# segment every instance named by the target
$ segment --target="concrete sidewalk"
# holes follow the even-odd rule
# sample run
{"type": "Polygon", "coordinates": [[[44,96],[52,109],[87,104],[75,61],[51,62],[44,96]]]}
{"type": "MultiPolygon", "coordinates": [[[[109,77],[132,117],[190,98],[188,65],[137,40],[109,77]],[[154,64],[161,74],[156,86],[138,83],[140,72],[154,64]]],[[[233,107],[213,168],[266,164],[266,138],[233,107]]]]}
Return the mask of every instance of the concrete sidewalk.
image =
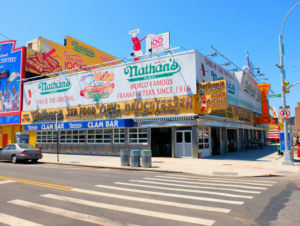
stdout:
{"type": "Polygon", "coordinates": [[[275,146],[266,146],[262,149],[254,149],[232,153],[225,154],[202,159],[182,158],[168,158],[152,157],[152,167],[147,169],[139,167],[138,168],[132,167],[120,167],[120,156],[103,156],[83,155],[59,154],[59,163],[57,161],[57,155],[52,153],[43,153],[43,158],[40,162],[87,166],[94,167],[100,167],[120,169],[126,169],[159,171],[185,173],[210,176],[232,176],[245,177],[279,175],[286,175],[299,174],[300,164],[300,160],[298,159],[294,166],[283,166],[282,163],[284,157],[277,154],[277,150],[275,146]]]}

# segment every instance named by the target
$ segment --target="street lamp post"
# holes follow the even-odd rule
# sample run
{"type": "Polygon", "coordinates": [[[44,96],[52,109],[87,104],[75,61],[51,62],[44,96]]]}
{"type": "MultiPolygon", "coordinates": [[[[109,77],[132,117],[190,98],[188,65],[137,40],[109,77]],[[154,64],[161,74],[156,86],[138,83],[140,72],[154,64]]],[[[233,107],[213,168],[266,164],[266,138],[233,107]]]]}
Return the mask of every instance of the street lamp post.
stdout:
{"type": "MultiPolygon", "coordinates": [[[[279,34],[279,38],[280,56],[280,66],[281,74],[282,92],[282,101],[283,109],[286,108],[285,90],[284,85],[284,78],[283,59],[283,51],[282,47],[283,31],[283,27],[286,19],[289,14],[296,6],[300,4],[300,2],[297,3],[297,4],[292,7],[285,17],[283,23],[282,22],[281,34],[279,34]]],[[[284,160],[282,164],[285,165],[293,165],[293,157],[288,145],[288,133],[287,122],[287,118],[284,118],[284,135],[285,143],[284,160]]]]}

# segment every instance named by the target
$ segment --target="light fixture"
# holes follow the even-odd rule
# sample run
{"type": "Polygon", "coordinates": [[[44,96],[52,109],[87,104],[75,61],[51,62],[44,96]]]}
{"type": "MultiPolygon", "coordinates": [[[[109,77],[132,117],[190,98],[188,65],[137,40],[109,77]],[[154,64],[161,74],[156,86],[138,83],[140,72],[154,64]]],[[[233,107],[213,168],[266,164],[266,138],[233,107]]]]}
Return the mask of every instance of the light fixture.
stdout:
{"type": "Polygon", "coordinates": [[[266,74],[261,73],[258,75],[263,76],[266,74]]]}
{"type": "Polygon", "coordinates": [[[268,78],[263,78],[261,79],[257,79],[260,80],[268,80],[268,78]]]}
{"type": "Polygon", "coordinates": [[[152,48],[151,48],[149,49],[148,50],[152,55],[152,48]]]}
{"type": "Polygon", "coordinates": [[[226,63],[219,65],[221,66],[229,66],[231,64],[228,62],[226,63]]]}
{"type": "Polygon", "coordinates": [[[253,68],[256,70],[260,70],[260,68],[253,68]]]}
{"type": "Polygon", "coordinates": [[[237,68],[233,68],[235,69],[227,70],[230,71],[237,71],[237,68]]]}
{"type": "Polygon", "coordinates": [[[205,56],[216,56],[217,54],[218,53],[214,52],[208,55],[205,56]]]}
{"type": "Polygon", "coordinates": [[[134,53],[134,52],[131,52],[130,54],[133,58],[135,54],[134,53]]]}

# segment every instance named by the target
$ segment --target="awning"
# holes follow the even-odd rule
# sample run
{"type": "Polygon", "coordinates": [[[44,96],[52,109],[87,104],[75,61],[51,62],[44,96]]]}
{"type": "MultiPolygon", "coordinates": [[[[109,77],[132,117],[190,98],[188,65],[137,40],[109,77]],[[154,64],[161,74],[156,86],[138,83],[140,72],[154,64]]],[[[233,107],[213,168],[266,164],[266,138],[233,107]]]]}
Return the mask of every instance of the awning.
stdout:
{"type": "Polygon", "coordinates": [[[176,116],[172,115],[161,116],[143,117],[135,118],[131,119],[135,122],[145,122],[162,121],[171,121],[186,120],[190,120],[194,119],[199,116],[196,114],[187,114],[185,115],[180,115],[176,116]]]}
{"type": "Polygon", "coordinates": [[[110,120],[98,120],[78,121],[61,122],[55,123],[45,123],[29,124],[25,124],[24,126],[24,130],[27,131],[40,131],[51,130],[55,130],[60,129],[58,130],[79,129],[91,129],[112,128],[132,127],[132,120],[130,119],[114,119],[110,120]]]}

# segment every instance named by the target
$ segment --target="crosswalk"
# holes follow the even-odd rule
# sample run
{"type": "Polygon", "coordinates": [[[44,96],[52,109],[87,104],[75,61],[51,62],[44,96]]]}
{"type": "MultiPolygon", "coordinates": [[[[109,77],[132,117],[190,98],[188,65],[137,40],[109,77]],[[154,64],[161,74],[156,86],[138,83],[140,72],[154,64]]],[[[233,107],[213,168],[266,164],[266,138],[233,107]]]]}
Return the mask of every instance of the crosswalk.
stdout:
{"type": "MultiPolygon", "coordinates": [[[[27,200],[15,199],[7,201],[8,204],[28,209],[83,222],[98,225],[116,226],[122,225],[206,225],[211,226],[218,220],[218,213],[221,217],[232,212],[235,206],[240,206],[249,200],[258,199],[269,189],[276,185],[277,181],[270,181],[267,179],[257,179],[210,177],[206,177],[193,175],[175,174],[153,174],[152,177],[144,177],[132,178],[125,181],[116,181],[109,184],[105,184],[100,181],[90,189],[73,188],[67,191],[62,191],[58,194],[52,193],[43,194],[39,196],[40,200],[34,202],[27,200]],[[83,213],[70,209],[67,204],[80,208],[87,207],[93,214],[83,213]],[[153,224],[151,219],[155,219],[157,223],[153,224]],[[110,211],[114,214],[108,214],[104,211],[110,211]],[[146,219],[143,223],[138,219],[146,219]],[[127,217],[132,215],[140,217],[127,217]],[[117,218],[113,218],[116,212],[117,218]]],[[[0,222],[9,225],[31,226],[40,225],[46,225],[41,218],[38,222],[35,222],[5,213],[0,213],[0,222]]],[[[16,181],[4,180],[0,182],[0,186],[16,181]]]]}

